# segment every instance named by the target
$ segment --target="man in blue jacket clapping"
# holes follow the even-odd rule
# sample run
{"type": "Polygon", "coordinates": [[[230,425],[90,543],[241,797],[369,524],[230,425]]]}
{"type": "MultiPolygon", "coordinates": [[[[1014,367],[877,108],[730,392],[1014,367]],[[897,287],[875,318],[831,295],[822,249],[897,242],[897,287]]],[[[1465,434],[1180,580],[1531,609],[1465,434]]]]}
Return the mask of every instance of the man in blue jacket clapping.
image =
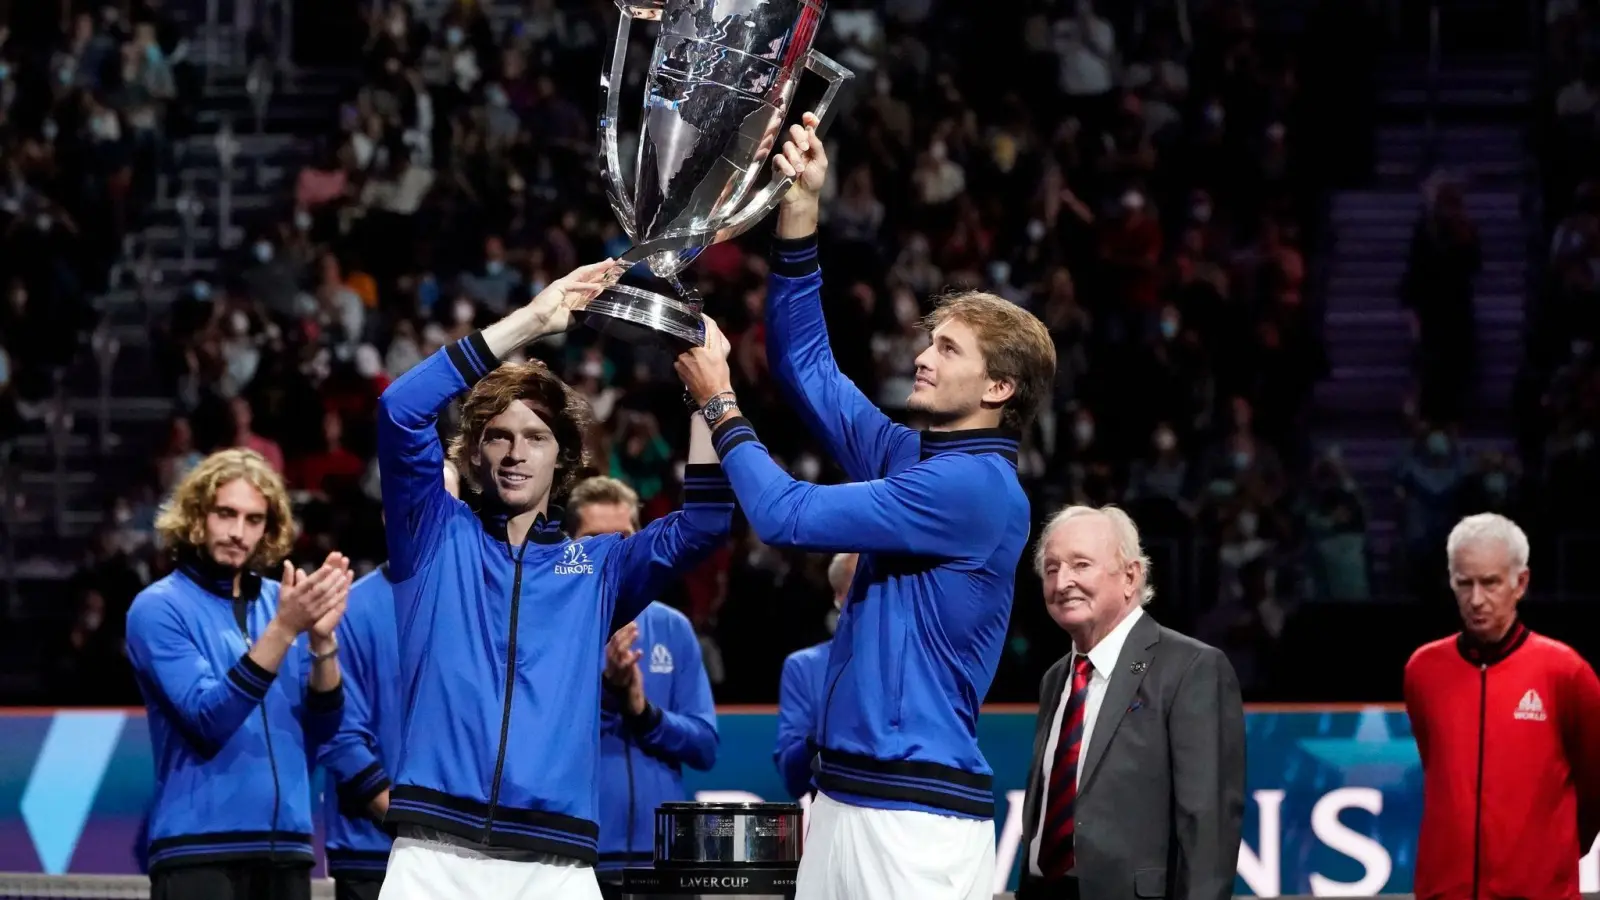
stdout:
{"type": "Polygon", "coordinates": [[[296,530],[287,493],[279,475],[254,451],[230,448],[207,457],[178,484],[156,519],[156,532],[175,557],[176,569],[139,593],[127,614],[127,651],[146,706],[156,768],[156,795],[149,815],[147,854],[153,900],[310,900],[313,856],[309,754],[336,731],[344,703],[336,633],[351,583],[347,560],[335,552],[310,575],[285,564],[281,584],[262,575],[290,553],[296,530]]]}
{"type": "Polygon", "coordinates": [[[564,534],[552,505],[586,463],[587,403],[540,363],[509,362],[527,343],[567,330],[574,312],[613,282],[622,268],[608,260],[559,278],[526,305],[484,329],[443,348],[396,380],[380,398],[377,443],[399,646],[405,745],[385,819],[397,832],[382,890],[383,900],[478,900],[495,897],[598,900],[599,802],[597,776],[603,658],[608,637],[640,614],[652,599],[726,540],[733,511],[732,492],[720,472],[704,416],[692,420],[683,507],[629,536],[605,534],[574,540],[564,534]],[[445,448],[438,434],[438,417],[461,393],[460,430],[448,450],[463,484],[481,497],[476,510],[450,495],[442,482],[445,448]]]}
{"type": "MultiPolygon", "coordinates": [[[[603,681],[601,726],[599,875],[604,897],[619,897],[623,868],[650,865],[653,860],[654,810],[662,803],[688,799],[681,779],[684,766],[705,772],[715,763],[718,746],[715,707],[698,640],[686,615],[657,600],[614,635],[608,644],[603,681]]],[[[594,477],[577,484],[569,498],[566,509],[575,539],[611,533],[630,535],[638,530],[639,495],[625,483],[609,477],[594,477]]]]}

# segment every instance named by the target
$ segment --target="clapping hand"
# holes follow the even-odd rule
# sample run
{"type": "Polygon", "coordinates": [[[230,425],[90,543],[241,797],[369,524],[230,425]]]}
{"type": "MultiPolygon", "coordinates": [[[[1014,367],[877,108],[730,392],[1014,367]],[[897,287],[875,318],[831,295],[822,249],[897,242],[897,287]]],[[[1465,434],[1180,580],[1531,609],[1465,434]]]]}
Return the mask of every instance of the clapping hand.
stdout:
{"type": "Polygon", "coordinates": [[[606,664],[604,677],[615,689],[626,692],[628,711],[635,716],[643,713],[647,705],[643,687],[643,679],[638,666],[643,653],[633,647],[639,636],[638,623],[629,623],[613,635],[606,648],[606,664]]]}
{"type": "Polygon", "coordinates": [[[278,607],[276,618],[290,634],[298,634],[312,631],[314,637],[329,637],[342,616],[353,576],[347,558],[336,551],[328,555],[321,567],[309,574],[285,561],[278,607]]]}

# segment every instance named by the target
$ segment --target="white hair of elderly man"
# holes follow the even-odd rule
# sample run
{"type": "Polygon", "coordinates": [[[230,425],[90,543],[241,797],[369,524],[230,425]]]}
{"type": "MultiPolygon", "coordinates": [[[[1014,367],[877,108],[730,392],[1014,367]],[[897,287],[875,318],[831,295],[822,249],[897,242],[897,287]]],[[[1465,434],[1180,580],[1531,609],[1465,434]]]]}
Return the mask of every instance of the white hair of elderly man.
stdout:
{"type": "Polygon", "coordinates": [[[1091,516],[1103,516],[1110,524],[1116,538],[1120,560],[1125,565],[1136,560],[1140,565],[1140,584],[1139,593],[1141,605],[1148,605],[1154,597],[1154,589],[1150,584],[1151,561],[1143,550],[1138,528],[1126,511],[1114,505],[1097,506],[1075,505],[1064,508],[1052,516],[1044,526],[1035,550],[1034,565],[1036,574],[1043,576],[1045,565],[1045,548],[1053,531],[1073,519],[1091,516]]]}
{"type": "Polygon", "coordinates": [[[1530,555],[1530,544],[1526,533],[1511,519],[1497,513],[1481,513],[1463,517],[1452,530],[1447,539],[1447,557],[1452,570],[1459,551],[1465,547],[1482,543],[1499,543],[1507,550],[1512,575],[1516,575],[1527,569],[1530,555]]]}

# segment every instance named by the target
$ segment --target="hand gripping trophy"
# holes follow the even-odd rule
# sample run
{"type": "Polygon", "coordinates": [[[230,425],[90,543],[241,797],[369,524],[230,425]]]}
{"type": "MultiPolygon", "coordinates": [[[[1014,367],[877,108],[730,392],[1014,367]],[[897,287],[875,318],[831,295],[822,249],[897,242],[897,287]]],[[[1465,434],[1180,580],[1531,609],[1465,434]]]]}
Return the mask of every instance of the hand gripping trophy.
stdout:
{"type": "Polygon", "coordinates": [[[852,73],[811,48],[826,8],[823,0],[617,0],[622,13],[614,45],[601,76],[600,165],[614,212],[635,246],[620,258],[627,264],[641,263],[673,294],[618,282],[585,306],[585,324],[632,342],[664,338],[679,345],[699,346],[703,340],[700,302],[678,277],[707,246],[737,237],[771,213],[793,181],[777,177],[748,198],[776,142],[800,79],[807,68],[826,78],[829,84],[815,111],[825,128],[828,109],[852,73]],[[618,109],[631,25],[635,19],[662,23],[647,78],[633,191],[625,183],[618,150],[618,109]]]}

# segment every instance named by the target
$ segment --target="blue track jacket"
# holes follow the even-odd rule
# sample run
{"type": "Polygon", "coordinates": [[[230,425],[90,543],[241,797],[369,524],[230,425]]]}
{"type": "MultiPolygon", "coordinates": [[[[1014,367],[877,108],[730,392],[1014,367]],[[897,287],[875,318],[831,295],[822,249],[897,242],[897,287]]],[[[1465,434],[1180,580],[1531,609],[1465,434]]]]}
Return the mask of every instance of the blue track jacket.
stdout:
{"type": "Polygon", "coordinates": [[[853,483],[823,487],[795,481],[773,461],[746,419],[734,418],[719,426],[714,437],[722,463],[751,527],[765,543],[820,552],[859,552],[862,556],[832,644],[819,730],[818,789],[841,802],[877,808],[918,810],[974,818],[993,818],[992,771],[979,749],[976,732],[979,707],[993,680],[1008,629],[1016,569],[1031,530],[1029,504],[1016,476],[1017,434],[1000,429],[920,433],[892,422],[841,374],[831,353],[820,301],[821,280],[814,239],[775,243],[767,312],[768,360],[788,399],[853,483]]]}
{"type": "Polygon", "coordinates": [[[384,874],[392,841],[390,835],[368,810],[371,800],[390,787],[390,773],[397,770],[401,740],[401,690],[393,589],[385,565],[358,580],[351,588],[347,610],[338,627],[341,666],[346,692],[345,716],[334,738],[322,746],[318,759],[332,781],[332,789],[325,792],[323,807],[326,827],[325,845],[330,875],[335,878],[377,878],[384,874]]]}
{"type": "Polygon", "coordinates": [[[790,796],[797,800],[812,791],[813,761],[817,752],[818,725],[823,698],[826,688],[826,672],[830,652],[831,640],[793,652],[785,659],[781,674],[776,745],[774,751],[774,762],[790,796]]]}
{"type": "Polygon", "coordinates": [[[276,614],[280,585],[249,572],[243,574],[238,598],[233,597],[234,572],[185,553],[177,570],[139,592],[127,613],[127,651],[145,701],[156,769],[156,791],[147,829],[149,870],[247,860],[268,860],[282,864],[312,863],[312,798],[308,757],[338,727],[344,703],[343,687],[323,694],[309,690],[312,662],[307,639],[303,634],[290,648],[275,675],[248,659],[248,651],[276,614]]]}
{"type": "Polygon", "coordinates": [[[654,812],[660,804],[688,799],[682,783],[683,766],[704,772],[714,766],[718,747],[715,707],[698,640],[687,617],[666,604],[652,601],[636,620],[639,630],[638,649],[644,654],[638,663],[648,706],[638,717],[624,713],[626,697],[612,688],[602,690],[599,871],[617,871],[632,865],[648,866],[653,862],[654,812]]]}
{"type": "Polygon", "coordinates": [[[685,476],[685,508],[653,522],[631,537],[604,534],[573,542],[561,532],[558,520],[541,517],[519,547],[507,543],[504,519],[487,515],[482,520],[444,490],[437,417],[450,401],[498,365],[481,334],[476,333],[431,355],[391,384],[379,402],[377,445],[396,605],[404,712],[402,758],[385,823],[422,825],[485,846],[559,855],[591,864],[597,860],[598,805],[597,767],[604,643],[615,628],[635,618],[666,585],[690,570],[727,538],[734,504],[718,466],[689,466],[685,476]]]}

